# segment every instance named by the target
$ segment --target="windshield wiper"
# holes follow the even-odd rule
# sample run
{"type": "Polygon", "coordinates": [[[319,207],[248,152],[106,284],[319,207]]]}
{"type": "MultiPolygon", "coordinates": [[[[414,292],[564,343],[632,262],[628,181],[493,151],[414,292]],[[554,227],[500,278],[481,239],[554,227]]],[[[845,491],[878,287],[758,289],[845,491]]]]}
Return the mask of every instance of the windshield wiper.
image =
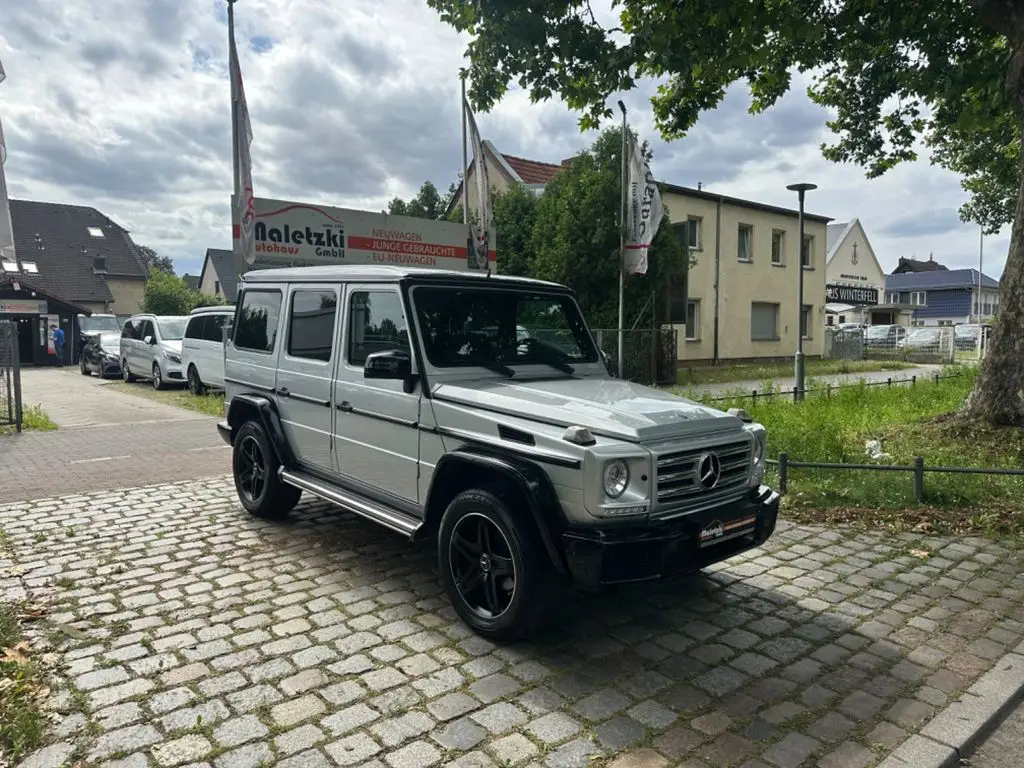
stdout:
{"type": "Polygon", "coordinates": [[[573,366],[558,357],[561,353],[556,349],[550,346],[546,343],[535,338],[530,338],[523,341],[532,351],[539,352],[538,361],[556,369],[557,370],[570,376],[574,375],[575,369],[573,366]]]}

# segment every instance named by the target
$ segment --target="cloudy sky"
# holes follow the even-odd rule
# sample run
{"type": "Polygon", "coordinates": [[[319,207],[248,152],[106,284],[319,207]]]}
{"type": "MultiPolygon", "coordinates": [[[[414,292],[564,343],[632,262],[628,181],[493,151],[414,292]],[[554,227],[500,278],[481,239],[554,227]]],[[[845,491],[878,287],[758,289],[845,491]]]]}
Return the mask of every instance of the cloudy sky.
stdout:
{"type": "MultiPolygon", "coordinates": [[[[178,272],[198,273],[206,247],[230,248],[231,141],[226,16],[224,0],[12,0],[4,4],[0,54],[9,78],[0,88],[0,113],[8,144],[7,181],[11,197],[92,205],[129,229],[135,240],[173,258],[178,272]]],[[[458,72],[465,42],[420,0],[344,0],[239,0],[236,6],[236,33],[254,133],[252,151],[256,194],[379,211],[392,196],[411,196],[427,178],[444,192],[461,167],[458,72]]],[[[766,115],[749,116],[746,92],[738,85],[716,112],[705,115],[687,138],[667,145],[654,136],[644,90],[624,95],[633,126],[653,142],[655,174],[662,180],[778,205],[796,205],[787,183],[812,180],[820,189],[808,196],[808,210],[844,221],[859,216],[886,272],[901,256],[934,257],[951,268],[978,266],[978,228],[959,221],[956,210],[965,197],[956,177],[921,160],[869,182],[858,167],[831,164],[819,156],[826,116],[798,88],[766,115]]],[[[557,101],[532,106],[522,92],[514,92],[490,114],[477,115],[481,133],[503,152],[556,163],[588,146],[595,136],[580,134],[574,115],[557,101]]],[[[998,278],[1005,262],[1009,231],[985,240],[985,272],[998,278]]]]}

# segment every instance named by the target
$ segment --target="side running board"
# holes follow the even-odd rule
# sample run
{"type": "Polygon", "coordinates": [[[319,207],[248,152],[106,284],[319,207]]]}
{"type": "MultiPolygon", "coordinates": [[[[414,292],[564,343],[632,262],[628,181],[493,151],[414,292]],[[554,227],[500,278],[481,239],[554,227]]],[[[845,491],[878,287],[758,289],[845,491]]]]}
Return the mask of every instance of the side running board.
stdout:
{"type": "Polygon", "coordinates": [[[279,471],[280,480],[333,503],[405,536],[412,538],[421,526],[422,522],[398,511],[368,500],[332,485],[327,484],[303,472],[281,467],[279,471]]]}

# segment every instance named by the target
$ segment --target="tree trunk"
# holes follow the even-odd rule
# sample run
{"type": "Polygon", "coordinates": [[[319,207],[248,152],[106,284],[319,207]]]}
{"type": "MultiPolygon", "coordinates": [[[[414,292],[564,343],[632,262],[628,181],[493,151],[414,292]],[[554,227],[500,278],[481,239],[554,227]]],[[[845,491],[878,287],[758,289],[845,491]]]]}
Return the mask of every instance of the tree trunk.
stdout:
{"type": "MultiPolygon", "coordinates": [[[[962,415],[968,419],[982,420],[996,426],[1024,426],[1024,152],[1020,152],[1021,163],[1018,196],[1007,259],[1000,288],[999,314],[993,329],[989,347],[973,391],[965,403],[962,415]]],[[[1010,61],[1006,84],[1019,119],[1024,130],[1024,44],[1018,35],[1014,35],[1015,54],[1010,61]]]]}

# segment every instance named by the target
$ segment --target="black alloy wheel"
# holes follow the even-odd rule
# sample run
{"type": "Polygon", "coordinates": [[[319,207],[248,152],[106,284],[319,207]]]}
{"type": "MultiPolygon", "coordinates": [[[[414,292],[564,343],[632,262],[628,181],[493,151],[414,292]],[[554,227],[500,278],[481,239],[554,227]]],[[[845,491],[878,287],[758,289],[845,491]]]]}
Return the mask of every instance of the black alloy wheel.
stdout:
{"type": "Polygon", "coordinates": [[[266,483],[267,473],[267,459],[264,455],[261,447],[255,436],[246,435],[241,440],[238,446],[237,474],[239,489],[244,501],[250,504],[257,504],[262,498],[266,483]]]}
{"type": "Polygon", "coordinates": [[[495,620],[501,617],[508,609],[515,594],[516,582],[516,570],[510,543],[498,526],[479,513],[471,513],[464,516],[455,524],[449,543],[449,560],[456,588],[468,608],[486,620],[495,620]]]}

